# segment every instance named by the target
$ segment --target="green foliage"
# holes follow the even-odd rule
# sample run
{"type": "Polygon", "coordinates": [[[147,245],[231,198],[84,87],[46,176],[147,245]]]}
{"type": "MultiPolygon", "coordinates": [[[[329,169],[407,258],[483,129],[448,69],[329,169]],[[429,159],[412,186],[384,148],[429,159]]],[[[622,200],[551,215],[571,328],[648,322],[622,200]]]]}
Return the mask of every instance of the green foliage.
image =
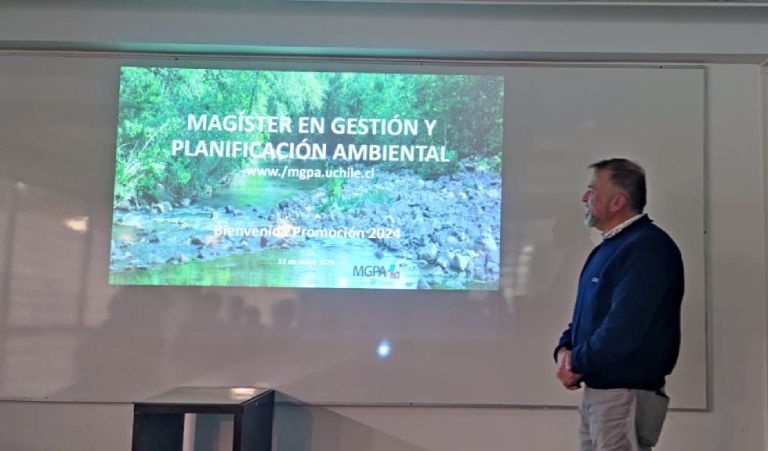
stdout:
{"type": "MultiPolygon", "coordinates": [[[[288,142],[297,143],[305,139],[310,143],[324,141],[331,150],[338,144],[375,145],[426,145],[445,146],[451,162],[362,162],[366,164],[379,164],[381,169],[414,168],[423,178],[434,178],[459,171],[462,160],[469,158],[480,159],[488,170],[499,171],[502,148],[504,78],[488,76],[250,71],[129,67],[123,69],[121,80],[117,148],[115,203],[138,206],[165,201],[174,203],[210,195],[218,188],[231,182],[242,168],[253,163],[247,158],[187,157],[181,152],[174,156],[171,150],[173,140],[189,140],[193,152],[198,141],[288,142]],[[254,132],[202,131],[188,130],[187,117],[191,115],[218,115],[287,116],[293,119],[293,131],[274,136],[267,130],[254,132]],[[419,133],[415,136],[393,136],[381,133],[362,135],[332,135],[329,124],[335,117],[377,119],[409,119],[419,121],[419,133]],[[299,117],[325,118],[326,136],[299,134],[297,125],[299,117]],[[431,136],[427,132],[423,120],[436,121],[431,136]]],[[[341,181],[330,180],[329,197],[337,197],[341,188],[341,181]]],[[[326,167],[347,166],[349,162],[333,161],[326,167]]]]}
{"type": "Polygon", "coordinates": [[[424,178],[431,179],[454,173],[460,169],[460,161],[470,158],[493,159],[500,161],[502,152],[504,82],[502,77],[458,75],[368,74],[344,74],[334,74],[330,77],[325,106],[325,117],[347,117],[381,119],[414,119],[419,121],[419,132],[417,136],[361,135],[345,135],[339,138],[343,144],[368,145],[425,145],[446,146],[446,154],[450,159],[449,163],[431,161],[417,164],[405,161],[378,163],[381,169],[391,171],[411,167],[424,178]],[[424,120],[435,121],[434,129],[428,135],[424,120]]]}
{"type": "Polygon", "coordinates": [[[336,177],[329,179],[327,188],[328,196],[332,198],[337,198],[341,196],[341,190],[344,183],[344,179],[336,177]]]}
{"type": "Polygon", "coordinates": [[[446,157],[450,161],[446,162],[428,161],[418,166],[416,173],[421,176],[423,180],[436,180],[441,176],[455,173],[460,169],[461,165],[457,155],[458,152],[454,151],[446,151],[446,157]]]}
{"type": "Polygon", "coordinates": [[[342,190],[345,183],[345,179],[337,177],[333,177],[326,180],[324,184],[324,188],[326,195],[325,201],[318,207],[318,212],[322,213],[329,210],[334,206],[338,207],[342,194],[342,190]]]}
{"type": "Polygon", "coordinates": [[[344,195],[341,186],[343,186],[343,180],[334,178],[326,186],[326,191],[328,195],[324,201],[317,209],[318,213],[321,213],[332,210],[336,210],[342,213],[361,205],[366,201],[376,204],[386,203],[390,201],[389,193],[378,188],[372,188],[356,195],[344,195]]]}
{"type": "Polygon", "coordinates": [[[121,79],[116,172],[115,203],[127,202],[137,205],[161,201],[177,202],[184,198],[193,199],[210,194],[220,186],[227,183],[248,161],[244,158],[184,157],[182,153],[172,156],[172,140],[190,140],[193,146],[201,139],[208,141],[267,141],[271,138],[267,132],[252,133],[219,131],[199,132],[186,130],[188,114],[227,115],[316,115],[322,104],[324,84],[319,74],[294,72],[234,71],[191,69],[150,68],[124,67],[121,79]]]}

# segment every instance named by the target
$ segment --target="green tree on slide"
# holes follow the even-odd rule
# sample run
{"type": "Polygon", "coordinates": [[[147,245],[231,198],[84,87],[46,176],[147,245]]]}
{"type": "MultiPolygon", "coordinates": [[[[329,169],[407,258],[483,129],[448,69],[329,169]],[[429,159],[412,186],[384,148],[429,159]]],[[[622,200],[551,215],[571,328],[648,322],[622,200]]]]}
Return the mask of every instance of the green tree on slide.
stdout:
{"type": "MultiPolygon", "coordinates": [[[[171,154],[171,141],[178,140],[298,142],[307,137],[298,134],[295,126],[292,134],[271,135],[267,132],[254,133],[209,131],[203,136],[198,132],[187,130],[187,115],[236,115],[310,117],[325,117],[328,124],[334,117],[426,119],[437,120],[433,137],[379,137],[347,135],[339,137],[315,137],[310,139],[325,139],[329,146],[337,143],[414,144],[429,142],[446,145],[455,162],[474,155],[487,168],[499,172],[502,143],[503,78],[499,77],[348,73],[293,72],[125,67],[122,72],[118,118],[115,197],[115,206],[123,204],[138,206],[161,201],[176,203],[211,195],[216,189],[229,183],[237,172],[250,162],[245,158],[190,158],[171,154]]],[[[458,164],[428,165],[418,168],[423,177],[435,177],[458,170],[458,164]]],[[[404,167],[406,163],[391,163],[381,168],[394,169],[404,167]]]]}

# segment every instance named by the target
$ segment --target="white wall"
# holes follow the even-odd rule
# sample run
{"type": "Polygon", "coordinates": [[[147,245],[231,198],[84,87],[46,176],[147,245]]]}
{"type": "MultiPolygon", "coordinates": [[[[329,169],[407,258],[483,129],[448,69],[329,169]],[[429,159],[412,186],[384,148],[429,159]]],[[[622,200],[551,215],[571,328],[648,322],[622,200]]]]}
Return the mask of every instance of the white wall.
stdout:
{"type": "Polygon", "coordinates": [[[24,5],[4,8],[0,20],[0,44],[6,48],[140,49],[158,51],[217,51],[231,53],[277,53],[344,54],[543,59],[599,59],[691,61],[746,61],[760,63],[768,52],[768,29],[765,25],[765,12],[759,9],[713,8],[708,9],[672,8],[573,8],[567,7],[535,8],[465,5],[372,4],[229,0],[221,2],[206,2],[215,7],[202,7],[206,0],[195,1],[192,5],[182,0],[167,0],[148,7],[145,3],[132,8],[117,0],[100,0],[96,3],[112,6],[93,8],[91,0],[74,0],[61,7],[52,7],[49,0],[10,1],[2,3],[24,5]]]}
{"type": "MultiPolygon", "coordinates": [[[[712,396],[712,413],[675,412],[671,414],[658,450],[766,450],[766,336],[763,185],[761,78],[760,69],[754,66],[711,66],[708,97],[710,110],[709,196],[711,241],[711,328],[710,333],[712,396]]],[[[395,447],[375,447],[395,437],[410,444],[400,449],[448,451],[470,449],[497,450],[523,449],[540,450],[575,450],[576,413],[572,411],[446,409],[430,410],[353,409],[333,409],[357,430],[359,422],[371,429],[360,440],[370,449],[399,449],[395,447]]],[[[330,450],[332,439],[314,438],[313,443],[324,444],[313,449],[330,450]]],[[[354,438],[339,441],[347,446],[338,449],[355,450],[354,438]]]]}
{"type": "MultiPolygon", "coordinates": [[[[81,9],[58,11],[49,9],[0,10],[0,41],[6,49],[32,41],[78,41],[82,43],[161,42],[304,46],[342,46],[420,49],[437,53],[455,48],[469,52],[478,51],[591,54],[595,53],[688,54],[714,61],[713,54],[729,54],[746,58],[753,54],[768,54],[768,27],[758,20],[743,19],[742,25],[717,22],[683,24],[647,16],[633,21],[586,19],[568,24],[561,18],[513,20],[475,13],[465,23],[457,12],[401,18],[393,11],[379,17],[338,12],[312,18],[310,12],[292,19],[283,12],[249,16],[244,14],[204,15],[168,13],[156,18],[149,14],[81,9]],[[597,23],[598,29],[585,30],[588,23],[597,23]],[[436,37],[436,31],[446,31],[445,37],[436,37]],[[330,25],[327,33],[319,25],[330,25]]],[[[761,68],[753,65],[710,65],[707,98],[709,110],[708,189],[710,236],[709,275],[711,283],[710,337],[712,396],[712,413],[675,412],[670,415],[659,450],[766,450],[766,387],[768,383],[765,296],[765,206],[761,68]]],[[[277,449],[323,451],[512,450],[575,450],[576,414],[570,410],[347,408],[281,408],[278,412],[278,432],[298,427],[300,435],[292,439],[280,433],[277,449]]],[[[46,451],[130,450],[131,406],[0,402],[0,449],[46,451]]]]}

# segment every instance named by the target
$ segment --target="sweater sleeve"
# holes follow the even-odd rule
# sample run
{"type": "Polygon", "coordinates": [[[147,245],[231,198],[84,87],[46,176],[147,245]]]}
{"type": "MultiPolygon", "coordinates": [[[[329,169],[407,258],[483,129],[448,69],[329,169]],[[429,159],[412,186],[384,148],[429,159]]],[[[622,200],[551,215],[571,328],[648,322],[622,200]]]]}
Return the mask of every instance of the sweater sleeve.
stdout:
{"type": "Polygon", "coordinates": [[[571,327],[572,323],[569,323],[566,329],[562,334],[557,345],[554,350],[554,358],[557,363],[558,354],[558,350],[562,347],[567,348],[565,349],[571,350],[573,346],[572,347],[571,334],[571,327]]]}
{"type": "MultiPolygon", "coordinates": [[[[568,325],[560,337],[558,343],[553,352],[555,361],[557,364],[558,350],[563,347],[569,350],[573,349],[572,335],[573,319],[568,325]]],[[[598,249],[598,246],[592,249],[583,266],[580,273],[579,278],[583,277],[584,271],[594,256],[598,249]]],[[[573,308],[573,316],[575,317],[577,309],[579,308],[578,304],[579,300],[577,295],[575,304],[573,308]]]]}
{"type": "Polygon", "coordinates": [[[572,369],[574,373],[586,375],[602,370],[626,359],[635,351],[642,341],[660,306],[665,300],[671,277],[676,277],[679,273],[679,255],[665,247],[644,244],[631,247],[616,275],[617,284],[613,290],[610,309],[603,322],[585,342],[572,349],[572,369]]]}

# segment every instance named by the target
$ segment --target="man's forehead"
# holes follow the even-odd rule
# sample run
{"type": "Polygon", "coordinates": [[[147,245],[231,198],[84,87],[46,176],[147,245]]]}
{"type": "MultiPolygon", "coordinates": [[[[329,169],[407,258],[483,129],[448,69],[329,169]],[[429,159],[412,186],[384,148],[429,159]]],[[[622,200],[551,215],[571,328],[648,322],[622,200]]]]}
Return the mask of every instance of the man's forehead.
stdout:
{"type": "Polygon", "coordinates": [[[603,169],[599,169],[594,171],[593,176],[591,182],[591,186],[602,185],[609,181],[610,174],[608,170],[603,169]]]}

